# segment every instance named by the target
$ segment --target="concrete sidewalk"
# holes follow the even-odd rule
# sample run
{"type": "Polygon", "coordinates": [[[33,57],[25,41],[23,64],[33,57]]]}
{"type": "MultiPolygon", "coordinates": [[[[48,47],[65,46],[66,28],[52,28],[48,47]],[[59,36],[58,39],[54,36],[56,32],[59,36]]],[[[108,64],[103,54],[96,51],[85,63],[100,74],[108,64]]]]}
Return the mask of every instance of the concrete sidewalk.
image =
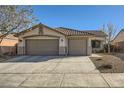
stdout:
{"type": "Polygon", "coordinates": [[[108,85],[101,76],[102,75],[96,74],[0,74],[0,87],[109,87],[108,85]]]}
{"type": "Polygon", "coordinates": [[[121,88],[119,87],[124,87],[124,74],[120,73],[116,74],[0,74],[0,87],[42,87],[40,88],[45,87],[56,87],[54,88],[60,87],[81,88],[97,88],[116,87],[121,88]]]}

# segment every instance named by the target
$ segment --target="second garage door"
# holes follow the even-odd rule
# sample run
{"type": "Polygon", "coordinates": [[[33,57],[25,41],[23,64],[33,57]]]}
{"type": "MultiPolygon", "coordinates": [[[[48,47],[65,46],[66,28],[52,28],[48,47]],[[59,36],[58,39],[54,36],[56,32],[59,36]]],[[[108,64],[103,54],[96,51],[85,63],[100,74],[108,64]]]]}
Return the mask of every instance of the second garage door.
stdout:
{"type": "Polygon", "coordinates": [[[71,55],[87,55],[87,40],[85,39],[69,39],[69,49],[68,54],[71,55]]]}
{"type": "Polygon", "coordinates": [[[26,40],[26,54],[31,55],[58,55],[59,51],[59,40],[57,39],[30,39],[26,40]]]}

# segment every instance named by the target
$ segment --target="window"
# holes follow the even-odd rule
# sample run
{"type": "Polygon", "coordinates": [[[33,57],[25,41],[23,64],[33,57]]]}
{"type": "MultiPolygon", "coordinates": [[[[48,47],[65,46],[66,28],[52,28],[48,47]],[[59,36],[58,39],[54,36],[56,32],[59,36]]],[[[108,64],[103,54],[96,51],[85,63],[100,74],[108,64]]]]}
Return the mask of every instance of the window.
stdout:
{"type": "Polygon", "coordinates": [[[92,48],[100,48],[101,41],[97,40],[92,40],[92,48]]]}

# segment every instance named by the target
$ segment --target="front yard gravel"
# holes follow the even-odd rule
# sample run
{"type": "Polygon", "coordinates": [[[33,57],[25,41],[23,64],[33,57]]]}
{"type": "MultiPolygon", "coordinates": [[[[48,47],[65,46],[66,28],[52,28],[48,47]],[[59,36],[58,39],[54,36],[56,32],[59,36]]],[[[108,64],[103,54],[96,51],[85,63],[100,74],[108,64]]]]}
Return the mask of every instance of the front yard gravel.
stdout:
{"type": "Polygon", "coordinates": [[[90,57],[90,58],[98,70],[102,73],[124,73],[124,59],[123,58],[116,55],[115,54],[111,55],[105,54],[101,54],[102,57],[90,57]],[[112,66],[112,68],[105,68],[102,66],[112,66]]]}

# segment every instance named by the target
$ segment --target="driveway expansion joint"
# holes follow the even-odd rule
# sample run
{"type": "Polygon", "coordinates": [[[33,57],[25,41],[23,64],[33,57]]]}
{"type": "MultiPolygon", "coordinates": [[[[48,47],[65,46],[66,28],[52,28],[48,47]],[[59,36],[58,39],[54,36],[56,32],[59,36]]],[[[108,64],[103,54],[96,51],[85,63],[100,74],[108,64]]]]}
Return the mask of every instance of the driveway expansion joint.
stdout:
{"type": "Polygon", "coordinates": [[[26,77],[17,87],[21,87],[22,84],[26,82],[25,81],[29,79],[30,77],[30,75],[26,77]]]}
{"type": "Polygon", "coordinates": [[[100,75],[109,87],[111,88],[111,86],[107,81],[101,73],[100,75]]]}
{"type": "Polygon", "coordinates": [[[65,74],[63,74],[63,77],[60,84],[60,87],[62,87],[62,84],[64,80],[65,74]]]}

